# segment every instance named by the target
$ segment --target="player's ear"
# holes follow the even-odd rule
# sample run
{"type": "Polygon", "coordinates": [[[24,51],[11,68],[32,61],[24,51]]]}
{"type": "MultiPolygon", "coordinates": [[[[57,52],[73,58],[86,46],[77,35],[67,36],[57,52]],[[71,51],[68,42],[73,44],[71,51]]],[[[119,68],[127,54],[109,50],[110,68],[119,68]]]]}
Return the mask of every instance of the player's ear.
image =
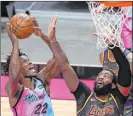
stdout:
{"type": "Polygon", "coordinates": [[[112,89],[116,88],[116,84],[112,83],[112,89]]]}

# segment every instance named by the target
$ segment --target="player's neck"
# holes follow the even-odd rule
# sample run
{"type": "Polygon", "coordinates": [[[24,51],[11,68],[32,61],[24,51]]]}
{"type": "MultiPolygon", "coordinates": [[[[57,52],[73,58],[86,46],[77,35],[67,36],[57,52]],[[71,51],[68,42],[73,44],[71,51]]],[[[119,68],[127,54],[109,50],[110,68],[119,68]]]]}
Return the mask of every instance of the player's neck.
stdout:
{"type": "Polygon", "coordinates": [[[23,79],[23,86],[30,89],[34,89],[34,83],[32,78],[27,78],[23,77],[24,81],[23,79]]]}
{"type": "Polygon", "coordinates": [[[23,87],[30,88],[31,88],[31,84],[32,82],[30,78],[25,78],[24,81],[23,85],[25,86],[23,87]]]}
{"type": "Polygon", "coordinates": [[[109,96],[109,94],[105,95],[96,96],[96,98],[99,100],[103,100],[104,101],[108,100],[109,96]]]}

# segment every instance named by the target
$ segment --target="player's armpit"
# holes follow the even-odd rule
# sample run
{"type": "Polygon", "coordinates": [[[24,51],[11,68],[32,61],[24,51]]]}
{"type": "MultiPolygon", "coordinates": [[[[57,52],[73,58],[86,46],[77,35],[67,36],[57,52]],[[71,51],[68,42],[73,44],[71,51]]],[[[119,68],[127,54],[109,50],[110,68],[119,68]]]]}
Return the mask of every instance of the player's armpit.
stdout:
{"type": "Polygon", "coordinates": [[[46,91],[49,96],[50,96],[50,83],[52,78],[54,78],[59,71],[58,65],[57,64],[55,60],[55,58],[54,60],[53,58],[49,60],[47,64],[38,74],[38,76],[42,81],[45,86],[46,91]]]}
{"type": "Polygon", "coordinates": [[[5,86],[5,90],[8,97],[9,96],[9,80],[5,86]]]}
{"type": "Polygon", "coordinates": [[[17,84],[15,80],[9,80],[5,88],[7,95],[12,98],[16,97],[16,93],[19,91],[21,91],[22,87],[18,82],[17,84]]]}
{"type": "Polygon", "coordinates": [[[78,109],[77,115],[81,110],[82,112],[82,110],[85,106],[88,101],[88,99],[89,101],[92,94],[92,92],[89,87],[84,84],[83,82],[79,81],[79,84],[75,92],[72,92],[75,97],[77,104],[77,111],[78,109]]]}
{"type": "Polygon", "coordinates": [[[50,95],[50,84],[46,84],[45,89],[48,95],[49,97],[50,95]]]}
{"type": "Polygon", "coordinates": [[[23,86],[19,84],[17,88],[18,88],[17,91],[14,92],[16,93],[12,94],[11,84],[10,81],[8,81],[5,87],[5,90],[9,99],[10,105],[10,107],[14,107],[21,96],[23,91],[23,86]]]}
{"type": "Polygon", "coordinates": [[[18,89],[19,87],[18,92],[17,90],[14,96],[11,96],[10,90],[10,86],[8,85],[6,86],[6,90],[9,100],[11,109],[12,108],[14,108],[16,106],[22,95],[24,88],[22,85],[19,85],[18,89]]]}
{"type": "Polygon", "coordinates": [[[79,115],[79,114],[85,107],[89,100],[90,100],[93,93],[91,91],[91,93],[88,97],[83,103],[85,103],[83,105],[81,104],[80,103],[77,107],[77,115],[79,115]],[[80,109],[80,107],[81,107],[81,108],[80,109]]]}
{"type": "Polygon", "coordinates": [[[47,71],[46,77],[44,78],[46,78],[44,82],[45,86],[46,85],[45,89],[46,87],[46,91],[50,97],[50,87],[51,79],[55,77],[59,71],[58,65],[56,63],[48,73],[47,71]]]}

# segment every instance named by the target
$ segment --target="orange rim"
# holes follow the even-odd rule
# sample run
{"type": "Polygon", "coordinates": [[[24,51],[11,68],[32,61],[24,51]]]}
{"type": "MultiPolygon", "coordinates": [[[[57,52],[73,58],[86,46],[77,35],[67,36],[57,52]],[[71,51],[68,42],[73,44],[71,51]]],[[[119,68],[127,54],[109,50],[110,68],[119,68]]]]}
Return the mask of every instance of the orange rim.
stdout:
{"type": "Polygon", "coordinates": [[[100,2],[102,3],[106,6],[110,6],[111,8],[111,6],[116,7],[125,7],[132,6],[132,1],[127,1],[129,2],[123,1],[119,1],[121,2],[118,1],[116,2],[100,2]]]}

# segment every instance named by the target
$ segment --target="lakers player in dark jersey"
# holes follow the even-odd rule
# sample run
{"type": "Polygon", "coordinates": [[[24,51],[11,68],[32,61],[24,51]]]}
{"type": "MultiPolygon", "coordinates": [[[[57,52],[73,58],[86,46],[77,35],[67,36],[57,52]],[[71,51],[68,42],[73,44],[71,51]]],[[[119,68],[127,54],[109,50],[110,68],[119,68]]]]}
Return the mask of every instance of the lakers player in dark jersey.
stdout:
{"type": "Polygon", "coordinates": [[[49,32],[50,46],[53,54],[59,66],[65,81],[69,89],[73,94],[75,97],[77,104],[77,115],[80,116],[121,116],[123,113],[123,108],[129,94],[131,82],[131,74],[129,66],[129,64],[126,58],[123,54],[121,50],[117,47],[111,50],[115,58],[115,59],[119,66],[118,80],[116,82],[116,78],[113,72],[109,70],[102,70],[98,75],[96,78],[94,86],[94,92],[89,89],[86,85],[79,80],[76,74],[70,65],[68,60],[64,52],[60,46],[56,39],[55,33],[56,27],[57,17],[53,17],[52,19],[53,23],[49,26],[49,32]],[[113,90],[112,87],[114,85],[116,86],[113,90]]]}
{"type": "MultiPolygon", "coordinates": [[[[46,115],[50,116],[54,116],[52,106],[49,95],[49,88],[51,79],[55,76],[59,69],[57,64],[54,58],[50,59],[44,68],[38,73],[35,70],[33,65],[30,61],[27,55],[19,51],[19,44],[18,39],[13,33],[11,24],[7,24],[7,32],[12,44],[12,50],[11,55],[8,55],[6,64],[4,67],[5,73],[9,75],[9,80],[6,86],[6,91],[9,98],[9,100],[10,106],[14,115],[15,116],[32,116],[30,115],[39,116],[46,116],[46,115]]],[[[33,20],[35,24],[35,28],[34,30],[35,34],[39,36],[38,32],[39,32],[36,28],[37,25],[34,19],[33,20]]],[[[41,37],[45,42],[48,42],[47,36],[43,34],[41,37]]]]}
{"type": "MultiPolygon", "coordinates": [[[[112,53],[109,49],[105,49],[105,51],[101,53],[100,54],[100,61],[103,66],[103,68],[111,70],[116,74],[114,75],[118,75],[119,67],[114,58],[112,53]]],[[[130,94],[126,103],[124,106],[124,116],[132,116],[133,114],[133,85],[131,85],[131,86],[130,94]]],[[[132,73],[132,52],[128,50],[121,46],[121,49],[124,54],[126,57],[130,65],[131,75],[132,73]]],[[[132,81],[131,81],[132,83],[131,84],[133,83],[132,81]]],[[[130,78],[132,79],[133,79],[133,78],[130,78]]]]}

